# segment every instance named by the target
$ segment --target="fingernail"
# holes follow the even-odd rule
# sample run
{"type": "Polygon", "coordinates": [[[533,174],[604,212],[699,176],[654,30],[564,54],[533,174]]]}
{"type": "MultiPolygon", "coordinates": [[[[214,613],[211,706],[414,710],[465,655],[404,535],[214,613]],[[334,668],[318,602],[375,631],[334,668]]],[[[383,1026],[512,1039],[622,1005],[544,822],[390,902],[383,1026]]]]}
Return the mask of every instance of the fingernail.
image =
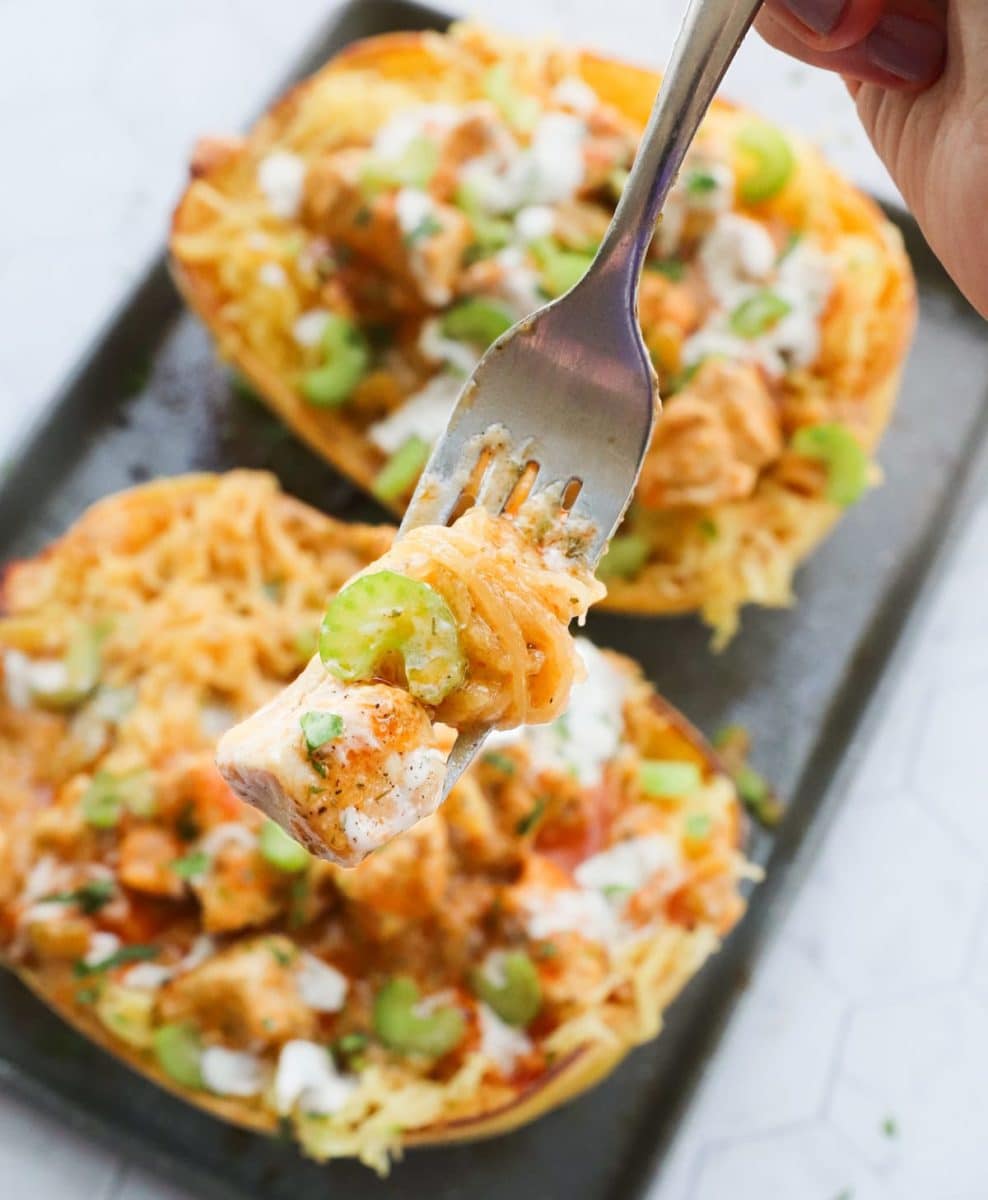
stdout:
{"type": "Polygon", "coordinates": [[[944,30],[933,24],[898,14],[889,14],[882,18],[867,38],[865,45],[868,59],[876,67],[907,82],[918,83],[933,79],[937,74],[944,58],[946,43],[944,30]]]}
{"type": "Polygon", "coordinates": [[[838,26],[847,5],[847,0],[784,0],[785,6],[797,20],[814,32],[821,35],[829,34],[838,26]]]}

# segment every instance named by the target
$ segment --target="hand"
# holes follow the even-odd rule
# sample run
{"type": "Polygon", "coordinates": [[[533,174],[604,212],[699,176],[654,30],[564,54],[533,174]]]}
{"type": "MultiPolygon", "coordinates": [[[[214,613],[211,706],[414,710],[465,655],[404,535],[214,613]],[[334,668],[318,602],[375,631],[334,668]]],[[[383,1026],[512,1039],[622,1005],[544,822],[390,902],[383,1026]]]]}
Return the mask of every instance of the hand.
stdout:
{"type": "Polygon", "coordinates": [[[988,317],[988,226],[984,218],[988,183],[988,4],[983,0],[766,0],[756,26],[770,44],[808,63],[838,72],[844,77],[872,143],[890,171],[934,251],[977,310],[988,317]]]}

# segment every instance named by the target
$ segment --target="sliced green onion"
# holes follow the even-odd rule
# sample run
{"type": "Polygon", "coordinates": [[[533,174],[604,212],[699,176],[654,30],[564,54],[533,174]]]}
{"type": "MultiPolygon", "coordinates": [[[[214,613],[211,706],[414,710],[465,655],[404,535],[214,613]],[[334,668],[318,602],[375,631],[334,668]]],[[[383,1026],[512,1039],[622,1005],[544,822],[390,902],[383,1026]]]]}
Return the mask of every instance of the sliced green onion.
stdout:
{"type": "Polygon", "coordinates": [[[124,986],[109,981],[100,991],[95,1000],[95,1013],[104,1026],[118,1038],[127,1044],[139,1048],[145,1048],[152,1043],[152,1020],[155,1000],[153,992],[124,986]]]}
{"type": "Polygon", "coordinates": [[[583,278],[593,261],[593,255],[577,251],[563,250],[550,239],[544,238],[531,243],[530,249],[540,269],[542,285],[550,296],[555,297],[567,292],[583,278]]]}
{"type": "Polygon", "coordinates": [[[796,453],[824,462],[827,470],[826,498],[833,503],[845,507],[855,503],[867,489],[869,462],[866,452],[851,432],[841,424],[832,423],[804,427],[796,431],[790,445],[796,453]]]}
{"type": "Polygon", "coordinates": [[[74,890],[49,894],[41,898],[41,902],[54,902],[77,905],[84,914],[91,915],[101,910],[115,896],[115,883],[109,879],[95,879],[86,882],[74,890]]]}
{"type": "Polygon", "coordinates": [[[373,1022],[376,1035],[385,1046],[399,1053],[419,1054],[432,1058],[438,1058],[452,1050],[462,1039],[466,1029],[463,1015],[456,1007],[440,1007],[425,1015],[416,1011],[420,998],[419,987],[408,977],[397,977],[387,982],[376,994],[373,1009],[373,1022]]]}
{"type": "Polygon", "coordinates": [[[466,661],[461,650],[456,620],[446,600],[427,584],[387,570],[359,576],[339,592],[329,605],[321,627],[319,653],[329,672],[346,683],[374,679],[382,660],[396,654],[402,658],[409,692],[427,704],[439,704],[466,677],[466,661]]]}
{"type": "Polygon", "coordinates": [[[545,811],[547,802],[545,798],[540,796],[535,799],[532,809],[516,822],[515,831],[518,836],[526,836],[537,827],[545,811]]]}
{"type": "Polygon", "coordinates": [[[306,373],[301,380],[301,391],[308,402],[318,407],[337,408],[345,403],[367,371],[370,360],[370,352],[364,335],[352,321],[338,314],[331,314],[327,318],[321,341],[324,360],[322,365],[306,373]]]}
{"type": "Polygon", "coordinates": [[[258,838],[258,848],[261,855],[270,865],[283,872],[293,874],[303,871],[309,866],[311,856],[308,851],[272,820],[267,820],[261,828],[258,838]]]}
{"type": "Polygon", "coordinates": [[[75,707],[91,694],[99,682],[102,662],[102,646],[111,629],[108,622],[103,622],[79,627],[69,641],[63,661],[65,668],[65,683],[54,687],[32,687],[32,697],[40,706],[58,710],[75,707]]]}
{"type": "Polygon", "coordinates": [[[606,552],[599,562],[597,569],[597,577],[604,581],[611,578],[619,578],[628,579],[637,576],[648,560],[650,552],[650,546],[646,538],[637,534],[622,534],[612,538],[606,552]]]}
{"type": "Polygon", "coordinates": [[[522,1027],[527,1026],[539,1012],[542,1002],[542,993],[538,973],[528,955],[522,952],[510,952],[497,956],[495,961],[472,972],[470,979],[473,992],[507,1024],[522,1027]],[[496,973],[501,978],[492,978],[492,973],[496,973]]]}
{"type": "Polygon", "coordinates": [[[187,880],[197,879],[206,874],[210,867],[210,856],[204,851],[198,850],[174,861],[171,865],[172,871],[181,878],[187,880]]]}
{"type": "Polygon", "coordinates": [[[428,442],[417,434],[412,434],[394,453],[380,470],[372,485],[371,490],[374,496],[383,503],[392,504],[411,491],[428,460],[431,448],[428,442]]]}
{"type": "Polygon", "coordinates": [[[694,197],[698,197],[708,195],[718,189],[718,181],[715,175],[709,171],[697,169],[689,172],[686,178],[685,187],[688,194],[694,197]]]}
{"type": "Polygon", "coordinates": [[[306,747],[311,752],[318,750],[324,745],[340,736],[343,731],[344,723],[342,719],[338,714],[309,711],[303,714],[300,719],[300,723],[306,747]]]}
{"type": "Polygon", "coordinates": [[[533,97],[523,94],[517,87],[507,64],[500,63],[490,68],[484,79],[484,91],[486,96],[499,110],[507,123],[522,132],[529,132],[534,126],[539,116],[539,104],[533,97]]]}
{"type": "Polygon", "coordinates": [[[201,1068],[202,1048],[199,1032],[193,1025],[173,1023],[160,1026],[152,1036],[152,1046],[159,1065],[167,1075],[182,1086],[200,1090],[204,1085],[201,1068]]]}
{"type": "Polygon", "coordinates": [[[118,824],[126,810],[143,817],[152,815],[154,808],[154,793],[152,780],[148,771],[141,770],[119,776],[106,771],[98,771],[92,778],[81,800],[83,818],[91,827],[99,829],[110,829],[118,824]]]}
{"type": "Polygon", "coordinates": [[[685,824],[685,832],[688,839],[695,840],[703,840],[709,836],[712,824],[711,817],[704,813],[694,813],[687,817],[685,824]]]}
{"type": "Polygon", "coordinates": [[[88,963],[82,960],[74,963],[73,972],[78,979],[107,972],[120,966],[136,962],[146,961],[156,958],[160,952],[160,946],[144,944],[132,944],[123,946],[105,958],[94,963],[88,963]]]}
{"type": "Polygon", "coordinates": [[[479,297],[462,300],[446,312],[442,319],[441,327],[444,335],[454,339],[474,342],[487,347],[514,324],[514,318],[503,306],[479,297]]]}
{"type": "Polygon", "coordinates": [[[732,311],[729,320],[731,331],[744,339],[753,339],[767,332],[780,320],[791,312],[791,305],[782,297],[768,289],[763,289],[746,299],[732,311]]]}
{"type": "Polygon", "coordinates": [[[760,121],[751,121],[743,126],[736,135],[735,145],[740,153],[743,163],[737,192],[744,203],[755,204],[770,199],[783,189],[792,175],[795,164],[795,158],[788,139],[776,127],[760,121]]]}
{"type": "Polygon", "coordinates": [[[371,194],[393,188],[408,187],[425,189],[436,172],[439,162],[439,147],[435,140],[422,134],[410,140],[399,157],[385,160],[374,157],[367,159],[361,174],[361,185],[365,193],[371,194]]]}
{"type": "Polygon", "coordinates": [[[702,788],[702,776],[699,768],[695,763],[683,761],[661,760],[643,760],[639,766],[639,783],[646,795],[658,797],[678,797],[688,795],[702,788]]]}

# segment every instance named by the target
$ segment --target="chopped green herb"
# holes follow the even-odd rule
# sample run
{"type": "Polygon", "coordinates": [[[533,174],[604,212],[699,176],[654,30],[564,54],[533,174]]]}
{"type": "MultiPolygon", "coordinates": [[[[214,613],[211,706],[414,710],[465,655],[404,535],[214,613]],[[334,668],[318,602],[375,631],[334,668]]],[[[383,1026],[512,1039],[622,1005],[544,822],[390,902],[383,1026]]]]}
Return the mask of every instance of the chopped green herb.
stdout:
{"type": "Polygon", "coordinates": [[[258,838],[258,847],[261,855],[269,864],[286,873],[293,874],[305,870],[310,862],[310,856],[308,851],[273,821],[269,819],[262,825],[258,838]]]}
{"type": "Polygon", "coordinates": [[[745,339],[753,339],[767,332],[792,310],[791,304],[776,293],[768,289],[762,289],[740,303],[730,314],[729,322],[732,332],[745,339]]]}
{"type": "Polygon", "coordinates": [[[670,376],[665,389],[665,395],[673,395],[683,390],[693,379],[706,359],[701,359],[670,376]]]}
{"type": "Polygon", "coordinates": [[[154,807],[154,794],[152,781],[148,772],[141,770],[118,776],[106,771],[98,771],[92,778],[81,800],[83,818],[91,827],[99,829],[110,829],[118,824],[125,811],[130,811],[139,816],[150,816],[154,807]]]}
{"type": "Polygon", "coordinates": [[[434,236],[442,232],[442,225],[432,214],[428,214],[415,226],[403,235],[403,241],[406,246],[413,246],[421,241],[434,236]]]}
{"type": "Polygon", "coordinates": [[[893,1139],[898,1137],[899,1131],[898,1121],[892,1116],[887,1116],[882,1123],[882,1133],[888,1138],[893,1139]]]}
{"type": "Polygon", "coordinates": [[[675,283],[684,280],[686,269],[684,263],[679,259],[670,257],[661,260],[646,260],[646,269],[659,273],[675,283]]]}
{"type": "Polygon", "coordinates": [[[354,322],[338,314],[332,314],[327,317],[321,340],[323,364],[303,375],[300,383],[302,394],[307,401],[317,407],[336,408],[343,406],[370,367],[370,351],[363,333],[354,322]]]}
{"type": "Polygon", "coordinates": [[[372,216],[370,208],[363,204],[357,211],[354,216],[354,224],[359,227],[365,227],[370,223],[372,216]]]}
{"type": "Polygon", "coordinates": [[[842,424],[831,423],[803,427],[796,432],[791,441],[791,447],[798,454],[822,461],[827,469],[826,498],[842,508],[854,504],[867,489],[869,461],[866,452],[851,432],[842,424]]]}
{"type": "Polygon", "coordinates": [[[698,528],[703,536],[710,541],[715,541],[719,536],[719,530],[715,521],[709,517],[699,519],[698,528]]]}
{"type": "Polygon", "coordinates": [[[534,952],[536,958],[543,959],[550,959],[556,957],[559,952],[558,946],[553,942],[549,941],[545,941],[540,943],[536,946],[534,952]]]}
{"type": "Polygon", "coordinates": [[[544,813],[547,803],[545,797],[537,797],[530,812],[517,821],[515,829],[518,836],[526,836],[536,828],[544,813]]]}
{"type": "Polygon", "coordinates": [[[109,879],[95,879],[86,882],[76,889],[52,894],[42,897],[42,902],[57,902],[77,905],[82,912],[88,915],[94,914],[104,907],[115,895],[115,883],[109,879]]]}
{"type": "Polygon", "coordinates": [[[519,951],[512,951],[497,955],[495,960],[471,972],[470,981],[473,992],[507,1024],[523,1027],[531,1023],[541,1008],[542,994],[538,972],[526,953],[519,951]]]}
{"type": "Polygon", "coordinates": [[[648,560],[651,548],[646,538],[636,534],[619,534],[612,539],[597,568],[597,577],[604,581],[614,578],[630,579],[637,576],[648,560]]]}
{"type": "Polygon", "coordinates": [[[487,98],[496,106],[507,123],[522,132],[529,132],[534,126],[539,116],[539,106],[535,98],[524,94],[518,88],[513,79],[510,68],[506,63],[499,63],[489,69],[484,80],[484,91],[487,98]]]}
{"type": "Polygon", "coordinates": [[[262,590],[267,598],[274,603],[278,603],[282,600],[284,592],[284,581],[280,579],[275,579],[266,581],[262,584],[262,590]]]}
{"type": "Polygon", "coordinates": [[[306,747],[309,752],[314,752],[329,742],[338,738],[343,731],[344,725],[342,718],[338,714],[311,711],[301,714],[300,723],[306,747]]]}
{"type": "Polygon", "coordinates": [[[629,885],[621,884],[606,884],[600,889],[608,899],[619,899],[632,894],[635,889],[629,885]]]}
{"type": "Polygon", "coordinates": [[[336,1039],[332,1044],[331,1049],[336,1057],[347,1059],[360,1054],[366,1049],[370,1041],[369,1035],[362,1032],[351,1032],[336,1039]]]}
{"type": "Polygon", "coordinates": [[[702,840],[708,838],[712,823],[710,816],[704,813],[695,813],[687,817],[685,824],[685,831],[688,838],[692,840],[702,840]]]}
{"type": "Polygon", "coordinates": [[[82,1005],[92,1005],[99,999],[100,991],[98,987],[90,986],[77,989],[75,993],[75,998],[76,1002],[82,1005]]]}
{"type": "Polygon", "coordinates": [[[694,197],[709,195],[717,190],[719,185],[716,176],[709,171],[698,169],[689,172],[686,178],[685,185],[687,193],[694,197]]]}
{"type": "Polygon", "coordinates": [[[289,892],[290,901],[289,905],[288,922],[290,929],[300,929],[305,923],[308,915],[308,902],[311,891],[311,883],[307,872],[306,874],[297,874],[291,881],[289,892]]]}
{"type": "Polygon", "coordinates": [[[153,945],[132,944],[123,946],[105,958],[94,963],[88,963],[82,960],[77,961],[74,965],[73,972],[77,978],[84,978],[92,975],[101,974],[126,964],[154,959],[160,952],[160,947],[153,945]]]}
{"type": "Polygon", "coordinates": [[[490,766],[500,771],[505,775],[512,776],[516,773],[516,764],[513,759],[505,755],[495,751],[484,753],[481,760],[483,764],[490,766]]]}
{"type": "Polygon", "coordinates": [[[776,260],[776,265],[779,265],[786,260],[803,239],[804,235],[800,232],[795,231],[791,231],[788,236],[786,241],[776,260]]]}
{"type": "Polygon", "coordinates": [[[428,460],[431,448],[426,440],[413,433],[398,449],[383,466],[374,481],[371,490],[376,498],[386,504],[393,503],[411,491],[428,460]]]}
{"type": "Polygon", "coordinates": [[[210,857],[205,851],[199,850],[176,860],[172,864],[172,871],[182,879],[191,880],[203,876],[208,872],[210,865],[210,857]]]}
{"type": "Polygon", "coordinates": [[[687,795],[702,788],[702,777],[699,767],[694,763],[685,761],[663,760],[643,760],[639,766],[639,783],[646,795],[661,797],[677,797],[687,795]]]}

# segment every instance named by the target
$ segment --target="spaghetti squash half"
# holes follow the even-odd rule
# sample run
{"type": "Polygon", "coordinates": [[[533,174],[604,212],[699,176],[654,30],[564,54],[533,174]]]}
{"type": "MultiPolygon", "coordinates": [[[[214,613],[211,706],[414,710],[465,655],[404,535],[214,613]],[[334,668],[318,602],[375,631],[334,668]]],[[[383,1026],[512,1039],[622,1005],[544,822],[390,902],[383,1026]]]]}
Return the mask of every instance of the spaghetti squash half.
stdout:
{"type": "MultiPolygon", "coordinates": [[[[487,345],[510,325],[581,278],[608,223],[659,81],[658,75],[595,54],[502,38],[460,24],[448,33],[391,34],[354,44],[282,99],[245,138],[203,141],[174,218],[171,246],[174,277],[227,356],[292,428],[336,466],[400,512],[466,377],[487,345]]],[[[716,101],[667,202],[642,279],[639,313],[665,404],[633,507],[602,568],[612,607],[651,614],[699,610],[723,642],[734,632],[743,603],[788,604],[795,567],[878,475],[871,458],[893,404],[915,314],[914,281],[897,231],[876,206],[830,168],[815,149],[744,109],[716,101]]]]}
{"type": "Polygon", "coordinates": [[[340,524],[283,495],[269,475],[239,472],[163,481],[110,498],[97,505],[44,554],[8,569],[0,630],[0,940],[3,962],[71,1024],[154,1081],[221,1119],[270,1134],[289,1122],[306,1152],[320,1159],[353,1154],[382,1172],[404,1146],[492,1135],[533,1119],[596,1081],[636,1044],[657,1035],[664,1010],[742,913],[741,812],[733,786],[698,735],[650,689],[629,661],[582,644],[589,680],[576,688],[567,720],[504,734],[457,785],[443,809],[351,871],[318,859],[233,795],[214,767],[215,741],[224,728],[285,686],[309,655],[327,594],[385,549],[392,531],[340,524]]]}

